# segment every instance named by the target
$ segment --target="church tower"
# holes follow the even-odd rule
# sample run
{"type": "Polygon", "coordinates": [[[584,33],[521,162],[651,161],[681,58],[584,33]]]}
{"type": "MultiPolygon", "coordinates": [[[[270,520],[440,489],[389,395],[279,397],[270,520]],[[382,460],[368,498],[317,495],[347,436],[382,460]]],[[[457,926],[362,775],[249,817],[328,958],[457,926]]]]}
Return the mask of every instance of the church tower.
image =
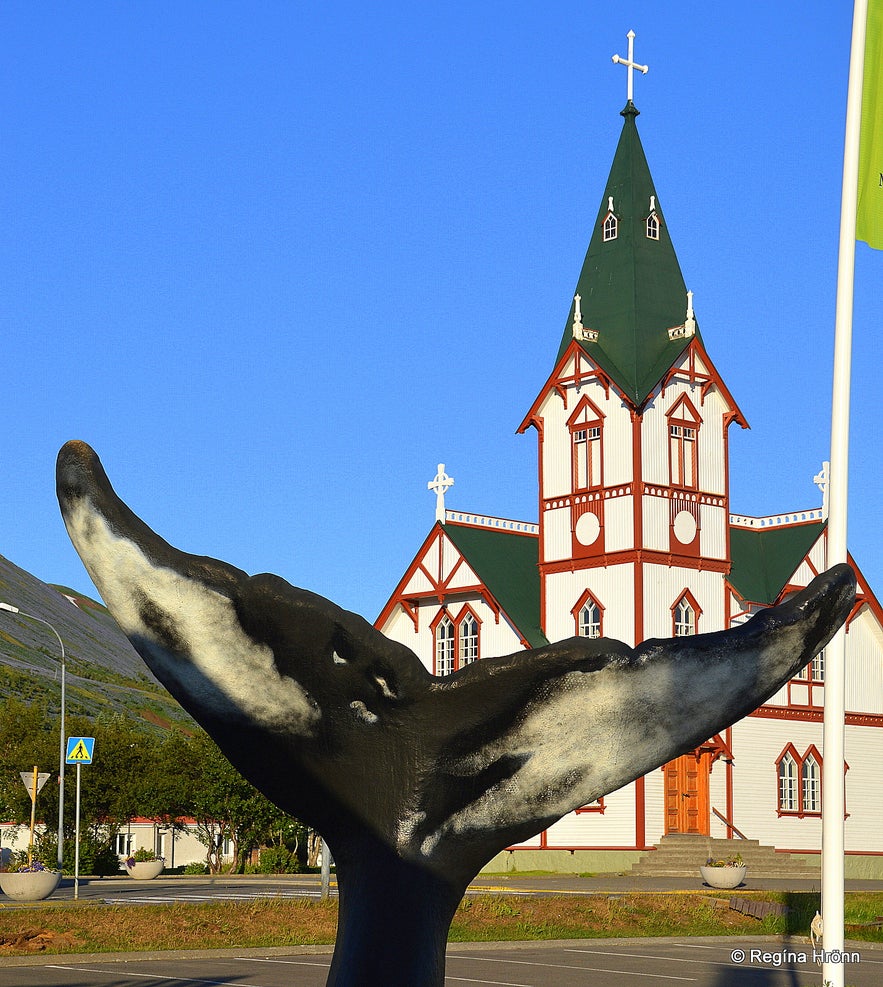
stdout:
{"type": "Polygon", "coordinates": [[[636,126],[638,111],[630,97],[622,113],[624,122],[563,333],[554,369],[518,430],[535,427],[539,444],[539,567],[541,579],[541,622],[549,641],[576,635],[615,637],[634,645],[645,639],[719,629],[727,625],[725,578],[730,569],[727,430],[734,421],[748,427],[707,354],[636,126]]]}

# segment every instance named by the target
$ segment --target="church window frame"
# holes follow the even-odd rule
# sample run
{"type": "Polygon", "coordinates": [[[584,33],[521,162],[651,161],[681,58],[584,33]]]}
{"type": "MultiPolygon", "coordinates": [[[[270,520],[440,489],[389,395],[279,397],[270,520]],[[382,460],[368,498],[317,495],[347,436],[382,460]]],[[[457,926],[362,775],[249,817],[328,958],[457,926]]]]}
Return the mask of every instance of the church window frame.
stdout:
{"type": "Polygon", "coordinates": [[[801,760],[794,746],[790,743],[780,755],[776,762],[777,784],[777,809],[779,816],[792,814],[800,816],[800,764],[801,760]]]}
{"type": "Polygon", "coordinates": [[[602,239],[605,243],[617,239],[618,235],[618,217],[610,210],[606,215],[603,221],[602,235],[602,239]]]}
{"type": "Polygon", "coordinates": [[[603,486],[604,442],[604,415],[589,399],[583,398],[579,403],[567,422],[571,438],[571,482],[573,492],[579,492],[598,489],[603,486]]]}
{"type": "Polygon", "coordinates": [[[669,446],[669,463],[670,485],[682,490],[699,490],[700,457],[699,440],[702,420],[692,403],[683,395],[667,414],[667,422],[669,446]]]}
{"type": "Polygon", "coordinates": [[[470,606],[466,605],[460,612],[456,620],[457,658],[457,668],[461,668],[480,659],[480,636],[481,622],[476,613],[470,606]]]}
{"type": "Polygon", "coordinates": [[[433,673],[438,676],[445,676],[451,674],[455,669],[456,641],[456,630],[455,625],[447,609],[442,609],[432,625],[433,641],[433,673]]]}
{"type": "MultiPolygon", "coordinates": [[[[792,743],[788,743],[776,760],[777,790],[777,812],[779,816],[820,818],[822,813],[823,783],[823,758],[815,745],[811,743],[801,756],[792,743]]],[[[844,788],[846,773],[850,767],[844,761],[844,788]]]]}
{"type": "Polygon", "coordinates": [[[481,658],[481,619],[469,604],[465,604],[455,616],[447,606],[442,607],[430,625],[432,633],[433,675],[446,676],[481,658]]]}
{"type": "Polygon", "coordinates": [[[658,215],[652,211],[646,220],[646,237],[651,240],[658,241],[660,238],[660,225],[658,215]]]}
{"type": "Polygon", "coordinates": [[[592,593],[587,588],[571,610],[574,621],[575,632],[576,636],[591,639],[597,639],[603,636],[604,614],[604,607],[592,593]],[[593,631],[587,634],[586,631],[593,631]]]}
{"type": "Polygon", "coordinates": [[[702,612],[693,594],[686,588],[671,607],[673,636],[678,637],[693,636],[699,633],[699,621],[702,612]]]}

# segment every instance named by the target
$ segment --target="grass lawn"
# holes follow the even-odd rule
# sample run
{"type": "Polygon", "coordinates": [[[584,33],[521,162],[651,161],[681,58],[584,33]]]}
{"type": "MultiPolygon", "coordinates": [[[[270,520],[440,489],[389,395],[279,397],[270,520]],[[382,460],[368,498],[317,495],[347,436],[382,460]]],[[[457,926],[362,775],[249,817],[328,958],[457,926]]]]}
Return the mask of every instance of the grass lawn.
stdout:
{"type": "MultiPolygon", "coordinates": [[[[333,943],[337,917],[337,901],[263,899],[244,902],[111,906],[90,903],[46,905],[31,909],[0,909],[0,956],[47,953],[110,952],[260,947],[333,943]]],[[[451,928],[450,941],[490,941],[651,936],[790,935],[808,936],[810,922],[819,904],[819,894],[758,892],[727,896],[688,892],[661,894],[645,893],[520,897],[496,895],[469,896],[461,903],[451,928]],[[730,896],[783,904],[789,909],[786,915],[768,915],[760,920],[729,908],[730,896]]],[[[847,939],[883,942],[883,893],[849,893],[846,897],[847,939]]]]}

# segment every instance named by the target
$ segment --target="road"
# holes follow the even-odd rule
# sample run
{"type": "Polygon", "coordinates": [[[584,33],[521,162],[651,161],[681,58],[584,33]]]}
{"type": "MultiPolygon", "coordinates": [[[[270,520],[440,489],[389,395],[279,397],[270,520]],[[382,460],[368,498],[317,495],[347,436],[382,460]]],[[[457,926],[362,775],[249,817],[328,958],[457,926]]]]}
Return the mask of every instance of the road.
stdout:
{"type": "MultiPolygon", "coordinates": [[[[586,940],[537,944],[451,944],[448,953],[446,985],[495,985],[501,987],[594,987],[599,983],[614,982],[619,987],[649,987],[667,982],[675,987],[798,987],[821,983],[820,967],[813,963],[809,945],[793,943],[786,948],[773,941],[720,939],[586,940]]],[[[185,954],[146,958],[137,957],[44,958],[39,965],[0,967],[0,987],[199,987],[219,984],[228,987],[324,987],[330,961],[330,953],[267,950],[215,953],[194,958],[185,954]]],[[[863,946],[846,969],[846,982],[857,987],[877,987],[883,980],[883,950],[863,946]]]]}

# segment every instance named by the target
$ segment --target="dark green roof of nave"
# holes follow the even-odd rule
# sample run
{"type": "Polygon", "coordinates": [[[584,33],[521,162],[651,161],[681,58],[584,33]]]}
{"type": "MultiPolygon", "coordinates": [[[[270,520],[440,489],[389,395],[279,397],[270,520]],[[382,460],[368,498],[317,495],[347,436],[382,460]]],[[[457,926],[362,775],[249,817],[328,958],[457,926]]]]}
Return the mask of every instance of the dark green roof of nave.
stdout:
{"type": "Polygon", "coordinates": [[[548,643],[540,624],[540,581],[538,565],[539,540],[537,536],[516,533],[506,530],[479,528],[448,522],[443,530],[531,647],[538,647],[548,643]]]}
{"type": "MultiPolygon", "coordinates": [[[[601,367],[636,406],[641,404],[689,342],[689,338],[670,339],[668,330],[684,325],[687,308],[687,290],[636,126],[637,110],[630,100],[621,114],[625,119],[584,262],[574,293],[581,296],[582,325],[599,333],[597,341],[579,343],[591,360],[601,367]],[[618,226],[616,239],[603,240],[603,229],[611,197],[618,226]],[[659,223],[659,239],[648,238],[646,223],[651,211],[651,197],[655,197],[655,213],[659,223]]],[[[573,340],[574,303],[570,305],[558,360],[573,340]]]]}

